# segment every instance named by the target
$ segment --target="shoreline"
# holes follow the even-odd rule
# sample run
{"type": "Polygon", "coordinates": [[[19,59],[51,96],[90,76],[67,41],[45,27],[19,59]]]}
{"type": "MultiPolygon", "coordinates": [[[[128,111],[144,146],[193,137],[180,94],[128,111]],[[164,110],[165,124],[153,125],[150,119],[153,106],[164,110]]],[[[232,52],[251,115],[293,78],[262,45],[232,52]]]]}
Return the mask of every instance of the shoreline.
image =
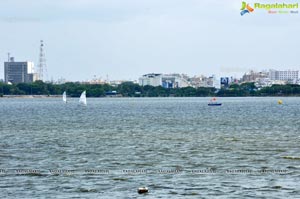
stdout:
{"type": "MultiPolygon", "coordinates": [[[[238,98],[255,97],[259,98],[268,97],[300,97],[299,95],[288,96],[280,95],[276,96],[203,96],[199,97],[195,96],[181,96],[177,97],[175,96],[171,96],[163,97],[165,96],[149,97],[119,97],[121,96],[115,97],[110,96],[98,97],[86,97],[89,98],[209,98],[213,97],[222,98],[238,98]]],[[[2,98],[23,98],[27,99],[42,98],[62,98],[62,96],[60,95],[2,95],[4,96],[0,96],[0,100],[2,98]]],[[[79,98],[77,97],[72,97],[68,96],[68,98],[79,98]]]]}
{"type": "Polygon", "coordinates": [[[60,98],[63,96],[59,95],[4,95],[0,98],[60,98]]]}

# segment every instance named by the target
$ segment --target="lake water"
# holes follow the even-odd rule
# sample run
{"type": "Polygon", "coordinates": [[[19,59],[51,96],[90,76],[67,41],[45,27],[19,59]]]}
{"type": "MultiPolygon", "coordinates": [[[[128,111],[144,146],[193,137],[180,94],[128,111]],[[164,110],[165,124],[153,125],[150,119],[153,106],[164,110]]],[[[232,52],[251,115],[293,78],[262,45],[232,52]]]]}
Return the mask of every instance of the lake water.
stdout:
{"type": "Polygon", "coordinates": [[[218,98],[224,104],[220,107],[207,107],[208,98],[87,98],[87,107],[78,105],[78,99],[70,99],[69,103],[64,104],[60,98],[28,99],[4,98],[0,99],[0,198],[160,198],[300,198],[300,98],[281,98],[284,105],[277,105],[278,98],[218,98]],[[149,187],[149,194],[139,195],[136,188],[143,186],[149,187]]]}

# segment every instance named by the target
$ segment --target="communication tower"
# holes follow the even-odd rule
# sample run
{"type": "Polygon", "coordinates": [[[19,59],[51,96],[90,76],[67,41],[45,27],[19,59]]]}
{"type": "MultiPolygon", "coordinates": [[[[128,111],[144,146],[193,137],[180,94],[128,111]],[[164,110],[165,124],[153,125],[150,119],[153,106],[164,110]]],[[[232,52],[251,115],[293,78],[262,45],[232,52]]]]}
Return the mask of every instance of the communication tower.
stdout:
{"type": "Polygon", "coordinates": [[[38,80],[47,81],[47,72],[46,61],[44,49],[44,44],[42,39],[40,42],[40,51],[39,56],[38,73],[38,80]],[[44,76],[45,74],[45,78],[44,76]]]}

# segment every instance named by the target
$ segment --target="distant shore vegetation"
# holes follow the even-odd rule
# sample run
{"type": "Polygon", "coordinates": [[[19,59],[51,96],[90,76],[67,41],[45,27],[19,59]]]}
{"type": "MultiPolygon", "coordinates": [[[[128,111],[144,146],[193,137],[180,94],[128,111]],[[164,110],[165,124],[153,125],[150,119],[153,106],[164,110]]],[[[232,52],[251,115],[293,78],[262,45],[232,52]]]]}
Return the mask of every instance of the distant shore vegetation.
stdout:
{"type": "Polygon", "coordinates": [[[143,86],[130,82],[123,83],[117,86],[113,86],[108,84],[87,84],[68,82],[69,83],[59,84],[45,83],[41,81],[36,81],[32,83],[26,83],[10,84],[0,83],[0,96],[9,95],[61,95],[65,90],[68,96],[73,97],[79,97],[82,91],[86,90],[88,97],[103,97],[108,96],[131,97],[211,97],[215,96],[224,97],[265,96],[300,96],[300,85],[289,84],[285,85],[273,85],[269,87],[265,87],[260,89],[256,87],[254,83],[232,84],[227,88],[223,88],[219,90],[212,88],[203,87],[195,88],[191,87],[177,88],[164,88],[160,86],[156,87],[150,86],[143,86]]]}

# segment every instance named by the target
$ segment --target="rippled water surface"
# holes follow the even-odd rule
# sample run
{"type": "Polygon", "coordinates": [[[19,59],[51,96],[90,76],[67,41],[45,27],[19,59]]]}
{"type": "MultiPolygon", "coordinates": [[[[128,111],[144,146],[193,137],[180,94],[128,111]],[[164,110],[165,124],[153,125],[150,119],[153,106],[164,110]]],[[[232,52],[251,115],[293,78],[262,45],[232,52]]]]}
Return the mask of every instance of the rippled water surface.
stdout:
{"type": "Polygon", "coordinates": [[[207,107],[208,98],[100,98],[88,99],[88,107],[80,106],[77,99],[71,99],[68,104],[63,104],[61,99],[8,99],[2,98],[0,102],[0,198],[200,198],[300,198],[300,98],[282,98],[284,105],[277,105],[278,98],[218,98],[224,104],[220,107],[207,107]],[[147,185],[149,193],[145,195],[139,195],[136,188],[147,185]]]}

